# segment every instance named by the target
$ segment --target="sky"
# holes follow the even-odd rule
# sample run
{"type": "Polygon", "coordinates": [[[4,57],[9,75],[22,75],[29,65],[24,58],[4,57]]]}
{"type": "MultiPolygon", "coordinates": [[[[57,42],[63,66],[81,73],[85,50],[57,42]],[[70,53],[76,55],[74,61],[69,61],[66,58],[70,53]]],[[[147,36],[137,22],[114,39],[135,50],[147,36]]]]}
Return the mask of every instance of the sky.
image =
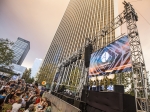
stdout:
{"type": "MultiPolygon", "coordinates": [[[[47,52],[51,42],[54,36],[56,31],[65,11],[70,0],[0,0],[0,38],[7,38],[15,42],[19,36],[20,37],[23,38],[29,41],[31,45],[30,50],[22,65],[28,68],[31,68],[35,59],[40,58],[44,59],[45,56],[47,52]]],[[[139,21],[137,23],[139,33],[142,47],[145,60],[146,64],[147,70],[150,71],[150,58],[149,60],[150,54],[150,43],[149,45],[150,39],[150,16],[149,12],[150,8],[150,0],[125,0],[131,2],[135,8],[137,12],[139,17],[139,21]]],[[[120,13],[122,12],[123,8],[122,1],[125,1],[123,0],[118,0],[119,12],[120,13]]]]}

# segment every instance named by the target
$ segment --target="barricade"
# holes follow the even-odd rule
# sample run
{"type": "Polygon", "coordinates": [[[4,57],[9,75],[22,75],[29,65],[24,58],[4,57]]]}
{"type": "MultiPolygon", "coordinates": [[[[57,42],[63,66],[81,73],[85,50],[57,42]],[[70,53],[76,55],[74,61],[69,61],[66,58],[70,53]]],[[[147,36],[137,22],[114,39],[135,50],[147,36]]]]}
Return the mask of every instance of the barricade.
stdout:
{"type": "Polygon", "coordinates": [[[72,105],[71,105],[68,103],[53,95],[49,93],[45,93],[44,96],[45,97],[49,99],[51,103],[51,106],[52,112],[81,112],[81,110],[72,105]]]}

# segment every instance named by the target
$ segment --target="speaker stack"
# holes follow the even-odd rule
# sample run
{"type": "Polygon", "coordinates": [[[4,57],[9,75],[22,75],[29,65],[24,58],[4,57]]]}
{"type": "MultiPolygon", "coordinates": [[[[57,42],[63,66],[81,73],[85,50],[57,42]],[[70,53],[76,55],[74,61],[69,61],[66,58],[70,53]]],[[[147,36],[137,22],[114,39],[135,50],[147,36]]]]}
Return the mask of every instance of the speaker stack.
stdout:
{"type": "Polygon", "coordinates": [[[85,47],[85,52],[84,56],[85,62],[85,67],[88,68],[90,63],[90,60],[93,48],[92,49],[92,44],[89,44],[89,45],[85,47]]]}
{"type": "Polygon", "coordinates": [[[114,85],[114,92],[123,93],[124,95],[124,86],[122,85],[114,85]]]}

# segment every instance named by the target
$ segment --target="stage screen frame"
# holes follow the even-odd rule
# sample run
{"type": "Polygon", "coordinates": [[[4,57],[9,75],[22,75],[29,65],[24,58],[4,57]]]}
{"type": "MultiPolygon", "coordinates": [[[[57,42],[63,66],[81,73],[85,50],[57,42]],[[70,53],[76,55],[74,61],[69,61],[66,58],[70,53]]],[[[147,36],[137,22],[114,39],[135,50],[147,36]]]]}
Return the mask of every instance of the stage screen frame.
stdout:
{"type": "Polygon", "coordinates": [[[102,48],[91,54],[90,64],[89,69],[89,76],[98,75],[104,75],[115,74],[125,72],[132,71],[132,65],[131,56],[131,52],[129,42],[128,36],[124,36],[118,39],[106,46],[102,48]]]}

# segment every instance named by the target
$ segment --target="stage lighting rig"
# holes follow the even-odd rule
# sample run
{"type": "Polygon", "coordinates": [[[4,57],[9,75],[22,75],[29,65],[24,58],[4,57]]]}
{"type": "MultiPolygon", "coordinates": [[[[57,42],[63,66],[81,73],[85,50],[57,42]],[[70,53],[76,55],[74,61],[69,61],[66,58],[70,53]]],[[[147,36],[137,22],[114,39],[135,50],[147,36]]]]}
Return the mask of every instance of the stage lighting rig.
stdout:
{"type": "Polygon", "coordinates": [[[60,68],[62,66],[66,67],[73,63],[74,62],[75,62],[80,59],[81,59],[82,55],[82,49],[80,49],[76,51],[68,57],[64,59],[60,65],[59,64],[60,68]]]}
{"type": "Polygon", "coordinates": [[[124,15],[124,16],[127,20],[131,20],[131,18],[137,21],[138,21],[138,17],[137,14],[131,4],[126,2],[125,0],[123,3],[125,8],[124,15]],[[133,17],[132,18],[130,14],[132,14],[133,17]]]}
{"type": "Polygon", "coordinates": [[[138,36],[138,32],[136,31],[131,31],[133,32],[129,33],[129,36],[133,38],[136,36],[138,36]]]}

